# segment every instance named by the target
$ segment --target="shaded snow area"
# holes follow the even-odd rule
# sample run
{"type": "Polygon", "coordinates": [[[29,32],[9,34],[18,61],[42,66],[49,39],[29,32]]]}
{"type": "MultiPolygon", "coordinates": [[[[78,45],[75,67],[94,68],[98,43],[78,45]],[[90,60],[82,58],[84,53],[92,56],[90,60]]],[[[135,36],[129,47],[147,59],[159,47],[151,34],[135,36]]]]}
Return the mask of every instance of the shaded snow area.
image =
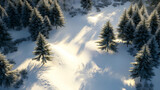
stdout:
{"type": "MultiPolygon", "coordinates": [[[[118,21],[125,8],[129,7],[130,3],[126,3],[124,6],[114,7],[110,6],[102,9],[100,13],[93,9],[89,14],[85,15],[78,15],[72,18],[65,14],[65,20],[66,22],[65,27],[54,30],[50,33],[50,38],[48,41],[52,50],[54,59],[43,66],[42,66],[40,62],[30,60],[35,56],[31,53],[34,51],[35,43],[30,41],[24,42],[20,44],[17,52],[8,55],[8,58],[13,58],[16,62],[15,69],[22,69],[27,68],[28,72],[28,79],[24,81],[24,85],[18,90],[135,90],[135,81],[129,77],[130,73],[128,70],[132,65],[129,64],[134,61],[134,57],[130,56],[127,51],[127,47],[119,43],[118,50],[119,52],[115,54],[110,54],[103,52],[98,49],[96,41],[100,39],[99,36],[101,29],[106,22],[106,21],[110,20],[112,24],[115,29],[117,28],[118,21]]],[[[156,90],[158,90],[159,78],[153,78],[153,83],[156,90]]],[[[160,77],[160,71],[157,70],[158,73],[155,74],[160,77]]],[[[14,32],[13,37],[19,38],[14,32]]],[[[25,36],[20,35],[23,37],[25,36]]]]}

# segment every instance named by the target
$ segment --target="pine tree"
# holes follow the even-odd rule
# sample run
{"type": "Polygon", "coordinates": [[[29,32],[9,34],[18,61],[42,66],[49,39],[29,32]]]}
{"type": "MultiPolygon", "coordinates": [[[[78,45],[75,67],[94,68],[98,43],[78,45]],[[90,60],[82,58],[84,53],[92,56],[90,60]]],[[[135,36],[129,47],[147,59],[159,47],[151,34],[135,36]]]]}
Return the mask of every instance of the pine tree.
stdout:
{"type": "Polygon", "coordinates": [[[39,2],[40,6],[39,4],[38,9],[43,17],[46,15],[49,16],[50,10],[49,4],[45,1],[47,0],[42,0],[40,4],[39,2]]]}
{"type": "Polygon", "coordinates": [[[13,45],[12,39],[10,35],[7,31],[6,27],[1,18],[0,20],[0,51],[4,54],[11,53],[17,50],[17,49],[14,44],[13,45]]]}
{"type": "Polygon", "coordinates": [[[149,18],[148,23],[149,23],[149,27],[151,30],[151,34],[153,34],[154,35],[157,30],[159,26],[159,22],[160,23],[158,15],[156,10],[154,11],[153,11],[149,18]]]}
{"type": "Polygon", "coordinates": [[[16,29],[14,28],[16,27],[21,24],[17,21],[19,16],[18,17],[18,13],[15,6],[14,6],[12,2],[9,1],[8,3],[8,7],[7,7],[6,11],[8,15],[8,19],[6,23],[8,27],[8,28],[12,29],[16,29]]]}
{"type": "Polygon", "coordinates": [[[160,1],[156,8],[159,18],[160,20],[160,1]]]}
{"type": "Polygon", "coordinates": [[[9,87],[15,83],[18,77],[16,72],[15,71],[11,71],[13,67],[14,66],[7,61],[9,60],[6,60],[5,56],[0,53],[0,68],[1,66],[0,71],[0,86],[9,87]]]}
{"type": "Polygon", "coordinates": [[[45,16],[44,18],[44,22],[43,26],[44,28],[42,32],[42,33],[48,40],[49,36],[49,31],[53,30],[52,29],[52,26],[50,21],[48,17],[49,16],[45,16]]]}
{"type": "Polygon", "coordinates": [[[129,20],[129,19],[126,9],[121,17],[121,19],[118,25],[118,29],[119,35],[117,36],[123,40],[124,36],[124,33],[126,25],[126,24],[129,20]]]}
{"type": "Polygon", "coordinates": [[[132,19],[135,25],[136,27],[142,19],[142,16],[139,10],[140,9],[136,9],[133,14],[132,19]]]}
{"type": "Polygon", "coordinates": [[[99,48],[99,49],[104,50],[106,50],[108,53],[108,49],[109,50],[116,52],[117,52],[117,44],[118,43],[114,42],[115,38],[115,36],[113,32],[113,28],[110,23],[109,20],[104,26],[102,29],[100,38],[102,39],[99,41],[98,42],[100,47],[99,48]]]}
{"type": "Polygon", "coordinates": [[[39,32],[42,32],[44,28],[43,25],[43,18],[39,12],[36,8],[34,8],[31,15],[29,27],[29,31],[31,35],[32,40],[35,41],[37,37],[39,32]]]}
{"type": "Polygon", "coordinates": [[[158,44],[155,37],[154,36],[148,41],[147,45],[148,43],[149,50],[151,54],[151,59],[152,59],[151,63],[153,66],[154,67],[158,68],[160,62],[159,61],[159,57],[158,52],[159,54],[158,45],[158,44]]]}
{"type": "Polygon", "coordinates": [[[142,8],[143,5],[143,1],[141,0],[139,0],[138,5],[139,8],[142,8]]]}
{"type": "Polygon", "coordinates": [[[22,0],[18,0],[16,4],[16,8],[17,12],[16,10],[17,14],[17,17],[16,22],[19,23],[18,27],[16,28],[20,30],[22,27],[22,12],[23,4],[22,0]]]}
{"type": "Polygon", "coordinates": [[[145,5],[143,5],[140,10],[142,16],[146,19],[148,19],[148,13],[146,8],[145,5]]]}
{"type": "Polygon", "coordinates": [[[154,74],[151,62],[151,57],[150,59],[151,55],[151,54],[147,45],[144,45],[140,51],[139,51],[135,57],[135,62],[134,63],[130,63],[135,67],[132,67],[130,71],[131,73],[131,77],[134,78],[138,78],[139,76],[140,80],[140,81],[145,80],[151,80],[151,79],[154,75],[154,74]]]}
{"type": "Polygon", "coordinates": [[[7,16],[7,14],[4,8],[0,5],[0,18],[2,18],[6,16],[7,16]]]}
{"type": "Polygon", "coordinates": [[[50,55],[52,54],[50,48],[49,50],[49,46],[46,40],[45,39],[45,38],[40,32],[37,38],[37,42],[36,40],[37,48],[36,46],[34,53],[33,51],[34,55],[36,55],[35,59],[34,57],[33,60],[37,60],[38,61],[42,60],[43,65],[44,64],[48,62],[46,61],[51,61],[52,59],[50,55]]]}
{"type": "Polygon", "coordinates": [[[135,37],[133,42],[135,47],[137,50],[138,52],[144,44],[146,44],[150,37],[150,35],[149,30],[147,26],[146,21],[144,18],[139,24],[136,29],[135,34],[135,36],[133,37],[135,37]]]}
{"type": "MultiPolygon", "coordinates": [[[[160,50],[160,28],[156,31],[155,36],[156,36],[156,40],[158,44],[158,46],[160,50]]],[[[160,52],[160,51],[159,51],[160,52]]],[[[159,54],[160,54],[160,53],[159,54]]]]}
{"type": "Polygon", "coordinates": [[[130,7],[129,7],[127,12],[129,17],[131,18],[134,12],[133,9],[133,4],[131,4],[130,7]]]}
{"type": "Polygon", "coordinates": [[[127,46],[130,44],[132,44],[134,39],[134,33],[136,29],[134,24],[131,18],[127,23],[125,28],[124,35],[124,39],[123,37],[124,41],[126,41],[127,46]]]}
{"type": "Polygon", "coordinates": [[[64,26],[64,17],[60,7],[56,0],[54,0],[53,7],[51,8],[49,17],[52,25],[55,26],[56,26],[56,29],[59,25],[60,27],[64,26]]]}
{"type": "Polygon", "coordinates": [[[81,3],[81,7],[86,11],[90,11],[92,8],[92,1],[90,0],[81,0],[80,3],[81,3]]]}
{"type": "Polygon", "coordinates": [[[32,11],[32,7],[30,5],[27,1],[28,0],[25,0],[23,7],[22,16],[22,20],[24,28],[25,27],[29,26],[29,20],[31,16],[32,11]]]}

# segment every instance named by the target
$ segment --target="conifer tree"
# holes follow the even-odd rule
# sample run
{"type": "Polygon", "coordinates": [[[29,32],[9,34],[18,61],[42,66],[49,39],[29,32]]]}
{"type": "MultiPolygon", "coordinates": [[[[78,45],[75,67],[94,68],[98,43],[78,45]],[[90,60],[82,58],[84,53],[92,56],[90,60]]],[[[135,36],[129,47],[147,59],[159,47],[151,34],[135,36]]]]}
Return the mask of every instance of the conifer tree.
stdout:
{"type": "Polygon", "coordinates": [[[7,16],[7,14],[4,8],[0,5],[0,18],[4,18],[2,17],[7,16]]]}
{"type": "Polygon", "coordinates": [[[60,27],[64,26],[64,17],[60,7],[56,0],[54,0],[53,7],[51,8],[49,17],[52,25],[55,26],[56,26],[57,29],[58,25],[60,27]]]}
{"type": "MultiPolygon", "coordinates": [[[[156,40],[158,44],[158,46],[160,50],[160,28],[156,31],[155,36],[156,36],[156,40]]],[[[160,51],[159,51],[160,52],[160,51]]],[[[160,54],[160,53],[159,54],[160,54]]]]}
{"type": "Polygon", "coordinates": [[[14,28],[16,27],[21,24],[15,20],[18,20],[18,14],[16,8],[13,4],[12,2],[8,1],[8,6],[6,10],[6,11],[8,15],[8,19],[6,23],[8,27],[8,28],[12,29],[16,29],[14,28]]]}
{"type": "Polygon", "coordinates": [[[114,42],[115,38],[115,36],[113,32],[113,28],[110,23],[109,20],[104,26],[102,29],[100,36],[101,40],[96,43],[99,43],[99,47],[100,45],[99,49],[104,50],[106,50],[108,53],[108,50],[110,50],[114,52],[117,52],[117,44],[118,43],[114,42]]]}
{"type": "Polygon", "coordinates": [[[142,16],[139,10],[140,9],[136,9],[133,14],[132,19],[135,25],[136,27],[142,19],[142,16]]]}
{"type": "Polygon", "coordinates": [[[127,23],[125,28],[124,35],[124,41],[126,41],[127,46],[130,44],[132,44],[134,39],[134,33],[136,29],[134,24],[131,18],[127,23]]]}
{"type": "Polygon", "coordinates": [[[152,58],[151,63],[153,66],[154,67],[158,68],[160,62],[159,61],[159,57],[158,52],[159,54],[158,45],[158,44],[155,37],[153,36],[148,42],[148,47],[151,54],[151,60],[152,58]]]}
{"type": "Polygon", "coordinates": [[[52,29],[52,26],[50,21],[48,17],[49,16],[45,16],[44,18],[44,22],[43,26],[44,28],[42,32],[42,33],[48,40],[49,36],[49,31],[53,30],[52,29]]]}
{"type": "Polygon", "coordinates": [[[142,8],[143,5],[143,1],[141,0],[139,0],[138,5],[139,8],[142,8]]]}
{"type": "Polygon", "coordinates": [[[46,61],[51,61],[52,59],[50,55],[52,54],[50,48],[49,50],[49,46],[46,40],[45,39],[45,38],[40,32],[37,38],[37,42],[36,40],[37,47],[36,47],[34,52],[33,52],[35,56],[36,54],[36,57],[32,59],[35,60],[40,61],[41,59],[42,64],[44,64],[48,62],[46,61]]]}
{"type": "Polygon", "coordinates": [[[16,72],[15,71],[11,71],[13,67],[13,65],[8,62],[8,59],[7,61],[4,55],[0,53],[0,68],[1,66],[0,71],[0,86],[7,87],[7,88],[14,84],[16,81],[18,77],[16,72]]]}
{"type": "Polygon", "coordinates": [[[81,0],[80,3],[81,3],[81,7],[86,11],[90,11],[92,8],[92,0],[81,0]]]}
{"type": "Polygon", "coordinates": [[[29,31],[31,35],[32,40],[35,41],[37,37],[39,32],[42,32],[44,28],[43,25],[43,18],[39,12],[36,8],[34,8],[31,15],[29,27],[29,31]]]}
{"type": "Polygon", "coordinates": [[[139,76],[140,80],[140,81],[145,80],[151,80],[151,79],[154,75],[154,74],[151,62],[151,57],[150,59],[151,55],[151,54],[147,45],[144,45],[140,51],[139,51],[135,57],[135,62],[134,63],[130,63],[135,67],[132,67],[130,71],[131,73],[131,77],[134,78],[138,78],[139,76]]]}
{"type": "Polygon", "coordinates": [[[19,23],[18,27],[16,28],[20,30],[22,27],[22,12],[23,4],[22,0],[18,0],[16,4],[16,7],[15,7],[17,11],[16,10],[17,14],[17,17],[16,22],[19,23]]]}
{"type": "Polygon", "coordinates": [[[149,27],[151,30],[151,34],[153,34],[154,35],[159,26],[159,22],[160,23],[158,15],[156,10],[154,11],[153,11],[149,18],[148,23],[149,23],[149,27]]]}
{"type": "Polygon", "coordinates": [[[137,50],[138,52],[144,44],[146,44],[150,37],[150,35],[149,30],[147,26],[146,21],[144,18],[138,25],[135,32],[135,36],[133,37],[135,37],[133,42],[135,47],[137,50]]]}
{"type": "Polygon", "coordinates": [[[124,33],[126,25],[126,24],[129,20],[129,19],[126,9],[121,17],[121,19],[118,25],[118,29],[119,35],[117,36],[123,40],[124,36],[124,33]]]}
{"type": "Polygon", "coordinates": [[[22,16],[22,22],[24,27],[30,26],[29,25],[29,20],[31,16],[32,11],[32,7],[30,5],[27,1],[28,0],[25,0],[23,7],[22,16]]]}
{"type": "Polygon", "coordinates": [[[13,45],[12,39],[10,35],[7,31],[6,27],[1,18],[0,20],[0,51],[4,54],[10,53],[16,51],[17,49],[14,44],[13,45]]]}
{"type": "Polygon", "coordinates": [[[49,4],[45,1],[47,0],[42,0],[39,4],[41,5],[38,5],[38,9],[42,16],[44,17],[45,15],[49,16],[50,10],[49,4]]]}
{"type": "Polygon", "coordinates": [[[146,19],[148,19],[148,13],[146,8],[145,5],[143,5],[140,10],[142,16],[146,19]]]}
{"type": "Polygon", "coordinates": [[[131,4],[130,7],[129,7],[127,12],[129,17],[131,18],[134,12],[133,9],[133,4],[131,4]]]}

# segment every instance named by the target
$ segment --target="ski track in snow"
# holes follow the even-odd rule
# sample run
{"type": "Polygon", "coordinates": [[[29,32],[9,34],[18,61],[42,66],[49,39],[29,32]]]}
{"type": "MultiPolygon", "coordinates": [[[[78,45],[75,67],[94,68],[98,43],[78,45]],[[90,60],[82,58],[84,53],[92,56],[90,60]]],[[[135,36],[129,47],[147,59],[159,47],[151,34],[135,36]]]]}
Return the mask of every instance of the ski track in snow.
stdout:
{"type": "Polygon", "coordinates": [[[65,27],[59,29],[56,34],[51,33],[49,41],[50,47],[53,51],[53,56],[54,58],[52,62],[49,62],[43,66],[41,66],[40,62],[32,61],[31,58],[33,58],[32,52],[35,45],[33,42],[25,42],[20,44],[18,52],[7,56],[16,60],[17,60],[16,65],[17,69],[21,69],[26,68],[29,72],[29,78],[25,82],[24,86],[18,90],[134,90],[135,82],[133,79],[129,78],[129,67],[131,67],[130,62],[133,62],[134,58],[127,53],[126,48],[122,45],[118,45],[119,53],[115,54],[110,54],[102,52],[98,50],[96,42],[99,38],[99,34],[101,29],[106,22],[106,21],[110,20],[114,28],[116,29],[119,19],[124,9],[129,7],[130,3],[127,3],[123,6],[115,7],[115,8],[111,6],[101,9],[101,12],[94,12],[97,10],[92,10],[89,14],[81,16],[81,15],[71,18],[65,18],[66,22],[65,27]],[[22,58],[26,59],[23,63],[22,58]]]}

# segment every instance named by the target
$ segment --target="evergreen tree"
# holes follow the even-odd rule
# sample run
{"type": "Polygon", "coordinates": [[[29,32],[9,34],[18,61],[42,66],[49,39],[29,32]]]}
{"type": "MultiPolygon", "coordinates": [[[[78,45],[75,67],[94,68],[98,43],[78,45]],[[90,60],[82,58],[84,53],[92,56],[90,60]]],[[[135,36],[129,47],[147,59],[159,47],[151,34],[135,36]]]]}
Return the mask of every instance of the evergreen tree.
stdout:
{"type": "Polygon", "coordinates": [[[53,7],[51,8],[49,17],[52,25],[55,26],[56,26],[56,29],[59,25],[60,27],[64,26],[64,17],[60,7],[56,0],[54,0],[53,7]]]}
{"type": "Polygon", "coordinates": [[[133,4],[131,4],[130,7],[129,7],[127,12],[129,17],[131,18],[134,12],[133,9],[133,4]]]}
{"type": "Polygon", "coordinates": [[[158,15],[156,10],[154,11],[153,11],[149,18],[148,23],[149,23],[149,27],[151,30],[151,34],[153,34],[154,35],[159,26],[159,22],[160,23],[158,15]]]}
{"type": "Polygon", "coordinates": [[[124,41],[126,41],[127,47],[130,43],[131,45],[134,39],[134,33],[136,29],[135,30],[135,26],[131,18],[127,23],[125,28],[124,35],[124,41]]]}
{"type": "Polygon", "coordinates": [[[138,5],[139,8],[142,8],[143,5],[143,1],[141,0],[139,0],[138,5]]]}
{"type": "Polygon", "coordinates": [[[48,40],[49,36],[49,31],[53,30],[52,29],[51,23],[48,17],[49,16],[45,16],[44,18],[44,22],[43,26],[44,28],[42,32],[42,33],[48,40]]]}
{"type": "Polygon", "coordinates": [[[7,61],[9,60],[6,60],[5,56],[0,53],[0,68],[1,66],[0,71],[0,86],[9,87],[12,85],[14,84],[12,83],[15,83],[18,77],[16,72],[15,71],[11,71],[13,67],[14,66],[7,61]]]}
{"type": "Polygon", "coordinates": [[[10,53],[16,51],[17,49],[14,44],[13,45],[12,39],[10,35],[7,31],[6,27],[1,18],[0,20],[0,51],[4,54],[10,53]]]}
{"type": "Polygon", "coordinates": [[[16,8],[13,4],[13,3],[9,1],[8,6],[6,10],[6,11],[8,15],[8,19],[6,23],[8,27],[8,28],[12,29],[16,29],[14,28],[16,27],[21,24],[17,21],[19,16],[18,15],[16,8]]]}
{"type": "Polygon", "coordinates": [[[151,54],[151,59],[152,59],[151,63],[153,66],[154,67],[158,68],[160,62],[159,61],[159,57],[158,52],[159,54],[158,45],[158,44],[155,37],[153,36],[148,42],[148,44],[149,50],[151,54]]]}
{"type": "Polygon", "coordinates": [[[148,19],[148,13],[146,8],[145,5],[143,5],[140,10],[142,16],[146,19],[148,19]]]}
{"type": "MultiPolygon", "coordinates": [[[[160,27],[156,32],[155,37],[156,35],[156,40],[158,44],[159,50],[160,48],[160,27]]],[[[160,53],[159,52],[159,54],[160,54],[160,53]]]]}
{"type": "Polygon", "coordinates": [[[39,4],[38,9],[43,17],[46,15],[49,16],[50,10],[49,4],[45,1],[47,0],[43,0],[39,3],[40,5],[39,4]]]}
{"type": "Polygon", "coordinates": [[[35,41],[37,37],[39,32],[42,32],[44,28],[43,25],[43,18],[39,12],[36,8],[34,8],[31,15],[29,27],[29,31],[31,35],[32,40],[35,41]]]}
{"type": "Polygon", "coordinates": [[[16,8],[17,12],[16,10],[17,14],[17,17],[16,22],[19,23],[18,27],[16,28],[20,30],[22,27],[22,12],[23,4],[22,0],[18,0],[16,4],[16,8]]]}
{"type": "Polygon", "coordinates": [[[109,20],[104,26],[102,29],[100,38],[102,39],[99,41],[98,42],[100,47],[99,48],[99,49],[104,50],[106,50],[108,53],[108,49],[109,50],[116,52],[117,52],[117,44],[118,43],[114,42],[115,38],[115,36],[113,32],[113,28],[110,23],[109,20]]]}
{"type": "Polygon", "coordinates": [[[50,48],[49,50],[49,46],[46,40],[45,39],[45,38],[40,32],[37,38],[37,42],[36,40],[37,48],[36,46],[34,53],[33,51],[34,55],[36,55],[35,59],[34,57],[33,60],[37,60],[38,61],[42,60],[43,65],[44,64],[48,62],[46,61],[51,61],[52,59],[50,55],[52,54],[50,48]]]}
{"type": "Polygon", "coordinates": [[[142,16],[139,10],[140,9],[136,9],[133,14],[132,19],[135,25],[136,27],[142,19],[142,16]]]}
{"type": "Polygon", "coordinates": [[[25,0],[23,7],[22,16],[22,20],[24,28],[25,27],[29,26],[29,20],[31,16],[32,11],[32,7],[30,5],[27,1],[28,0],[25,0]]]}
{"type": "Polygon", "coordinates": [[[133,42],[135,47],[137,50],[138,52],[144,44],[146,44],[150,37],[150,34],[147,26],[146,21],[144,18],[139,24],[137,27],[135,32],[135,36],[133,37],[135,37],[133,42]]]}
{"type": "Polygon", "coordinates": [[[130,63],[135,67],[132,67],[130,71],[131,73],[131,77],[134,78],[138,78],[139,76],[140,80],[140,81],[145,80],[149,80],[153,77],[151,76],[154,76],[154,73],[152,67],[151,60],[150,56],[151,58],[151,54],[147,45],[144,45],[140,51],[139,51],[135,57],[135,62],[134,63],[130,63]]]}
{"type": "Polygon", "coordinates": [[[126,9],[121,17],[121,19],[118,25],[118,29],[119,35],[117,36],[123,40],[124,36],[124,33],[126,25],[126,24],[129,20],[129,19],[126,9]]]}
{"type": "Polygon", "coordinates": [[[81,7],[86,11],[90,11],[92,8],[92,0],[81,0],[80,3],[81,3],[81,7]]]}
{"type": "Polygon", "coordinates": [[[7,16],[7,14],[4,8],[0,5],[0,18],[2,18],[6,16],[7,16]]]}

